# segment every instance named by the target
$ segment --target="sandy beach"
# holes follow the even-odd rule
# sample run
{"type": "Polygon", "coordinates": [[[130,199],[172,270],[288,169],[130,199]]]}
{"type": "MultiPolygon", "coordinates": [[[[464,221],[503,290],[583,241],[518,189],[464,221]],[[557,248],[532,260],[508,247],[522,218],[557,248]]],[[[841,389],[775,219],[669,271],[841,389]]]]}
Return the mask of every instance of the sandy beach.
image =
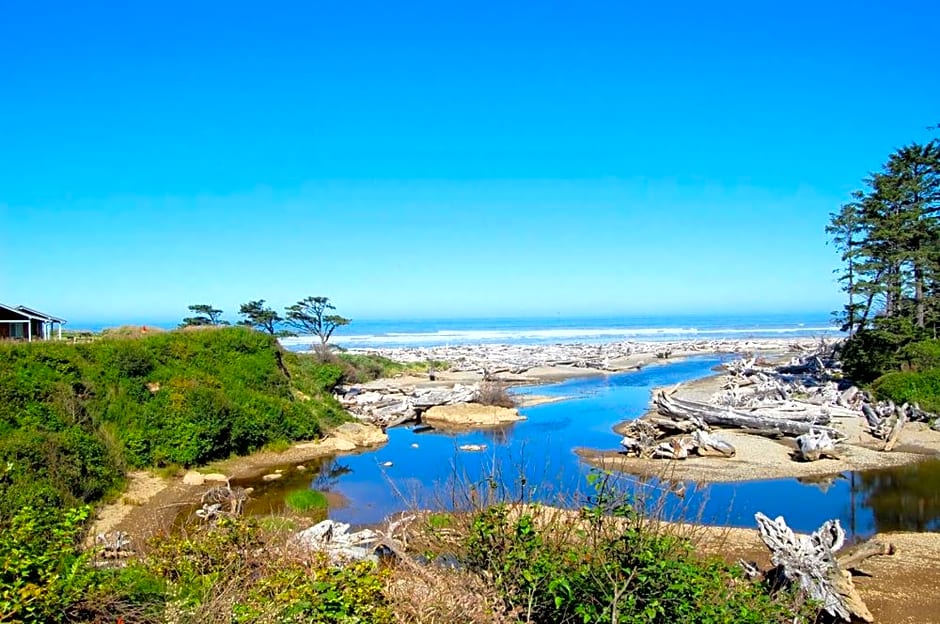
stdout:
{"type": "MultiPolygon", "coordinates": [[[[867,433],[861,413],[857,418],[834,418],[833,426],[846,434],[846,438],[841,447],[841,459],[826,458],[815,462],[795,462],[791,456],[797,445],[789,438],[774,439],[732,430],[721,430],[718,434],[736,448],[736,456],[728,458],[708,457],[690,457],[684,460],[647,459],[627,456],[616,449],[578,449],[577,453],[585,461],[600,468],[644,476],[654,476],[677,480],[700,482],[736,482],[789,477],[822,477],[844,472],[897,466],[940,456],[940,433],[931,429],[924,423],[908,423],[902,431],[898,446],[890,454],[880,450],[881,443],[867,433]]],[[[684,384],[677,389],[676,395],[691,400],[706,401],[721,388],[725,380],[725,375],[716,375],[684,384]]],[[[625,423],[620,423],[613,430],[621,434],[625,423]]]]}

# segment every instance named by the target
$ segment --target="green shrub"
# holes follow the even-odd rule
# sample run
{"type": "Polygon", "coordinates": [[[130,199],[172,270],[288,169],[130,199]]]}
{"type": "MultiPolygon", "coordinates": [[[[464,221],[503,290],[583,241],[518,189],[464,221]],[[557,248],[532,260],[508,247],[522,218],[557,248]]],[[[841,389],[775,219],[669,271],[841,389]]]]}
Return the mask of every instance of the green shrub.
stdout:
{"type": "Polygon", "coordinates": [[[906,345],[900,352],[899,357],[907,370],[916,372],[925,371],[931,369],[940,368],[940,340],[923,340],[906,345]]]}
{"type": "Polygon", "coordinates": [[[374,354],[362,354],[340,353],[337,357],[338,361],[344,364],[343,381],[347,383],[362,383],[381,378],[392,377],[401,374],[408,374],[423,375],[432,370],[444,370],[449,367],[449,363],[438,360],[429,360],[421,362],[402,363],[374,354]]]}
{"type": "Polygon", "coordinates": [[[899,405],[904,403],[917,404],[923,409],[930,412],[940,413],[940,369],[935,369],[922,372],[891,372],[880,377],[871,385],[877,399],[890,400],[899,405]]]}
{"type": "Polygon", "coordinates": [[[151,575],[137,576],[125,571],[101,570],[90,565],[92,555],[81,548],[81,540],[90,510],[86,505],[62,512],[53,508],[42,509],[25,507],[0,526],[0,621],[12,621],[38,624],[83,621],[116,621],[124,611],[134,614],[134,621],[149,621],[147,615],[155,615],[155,609],[148,608],[161,595],[160,582],[151,575]]]}
{"type": "Polygon", "coordinates": [[[793,615],[813,615],[812,605],[798,606],[788,593],[771,596],[764,586],[744,581],[740,569],[714,557],[702,557],[694,551],[691,542],[650,523],[636,510],[635,502],[620,491],[608,473],[593,472],[587,478],[595,492],[578,512],[535,506],[496,504],[474,514],[465,535],[460,557],[466,568],[491,584],[504,603],[507,612],[534,623],[636,623],[765,624],[801,621],[793,615]]]}
{"type": "Polygon", "coordinates": [[[301,512],[312,511],[321,511],[328,508],[328,502],[324,494],[321,492],[309,489],[300,489],[289,492],[285,497],[285,503],[288,508],[294,511],[301,512]]]}
{"type": "Polygon", "coordinates": [[[142,565],[148,573],[166,582],[167,593],[178,612],[177,621],[205,622],[336,622],[385,624],[394,621],[382,593],[385,575],[370,563],[359,563],[342,567],[332,566],[325,555],[308,555],[294,558],[287,552],[267,543],[257,525],[250,520],[225,520],[217,526],[199,532],[189,538],[166,538],[152,544],[151,556],[142,565]]]}
{"type": "Polygon", "coordinates": [[[241,327],[194,331],[175,331],[129,337],[103,337],[91,343],[73,344],[50,342],[0,344],[0,465],[12,465],[0,482],[0,520],[25,504],[71,505],[95,501],[120,485],[125,465],[144,467],[172,465],[190,466],[260,449],[268,442],[318,438],[327,427],[348,418],[329,392],[342,375],[342,368],[282,352],[273,337],[241,327]]]}

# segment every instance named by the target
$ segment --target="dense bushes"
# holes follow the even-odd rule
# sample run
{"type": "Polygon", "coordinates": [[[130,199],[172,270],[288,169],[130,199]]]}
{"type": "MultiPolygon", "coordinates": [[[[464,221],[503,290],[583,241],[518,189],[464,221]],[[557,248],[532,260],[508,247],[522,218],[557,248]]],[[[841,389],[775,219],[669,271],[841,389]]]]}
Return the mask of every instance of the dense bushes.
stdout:
{"type": "Polygon", "coordinates": [[[899,406],[905,403],[916,404],[924,410],[935,413],[940,413],[940,369],[933,369],[925,372],[893,372],[885,374],[872,384],[872,388],[877,398],[883,400],[890,400],[899,406]]]}
{"type": "Polygon", "coordinates": [[[274,338],[242,327],[213,330],[168,332],[136,338],[107,338],[84,344],[42,343],[0,343],[0,478],[0,520],[24,505],[71,505],[98,499],[119,484],[125,466],[191,465],[255,450],[272,441],[315,438],[325,425],[343,420],[343,411],[327,392],[343,374],[340,368],[319,363],[314,358],[281,352],[274,338]]]}
{"type": "Polygon", "coordinates": [[[164,537],[152,545],[149,555],[117,569],[93,567],[94,553],[81,551],[79,543],[88,507],[68,511],[24,509],[10,521],[0,536],[0,621],[17,621],[31,624],[69,622],[186,622],[197,623],[284,622],[356,622],[381,624],[393,621],[382,592],[385,575],[370,564],[334,568],[324,557],[296,556],[280,548],[281,536],[275,536],[273,543],[250,521],[222,521],[218,526],[203,528],[191,536],[164,537]]]}
{"type": "Polygon", "coordinates": [[[469,569],[491,581],[509,611],[521,620],[536,623],[572,623],[585,624],[606,622],[653,623],[664,622],[762,624],[793,621],[792,604],[773,599],[762,587],[744,581],[736,569],[719,560],[697,556],[688,541],[626,521],[618,523],[613,518],[588,511],[577,521],[539,514],[539,508],[521,512],[505,506],[496,506],[476,514],[467,540],[465,560],[469,569]]]}
{"type": "Polygon", "coordinates": [[[891,400],[897,404],[916,403],[925,411],[940,412],[940,339],[926,339],[908,322],[903,319],[879,320],[875,329],[862,330],[848,340],[843,348],[841,356],[845,372],[854,382],[866,384],[871,383],[871,387],[878,399],[891,400]]]}

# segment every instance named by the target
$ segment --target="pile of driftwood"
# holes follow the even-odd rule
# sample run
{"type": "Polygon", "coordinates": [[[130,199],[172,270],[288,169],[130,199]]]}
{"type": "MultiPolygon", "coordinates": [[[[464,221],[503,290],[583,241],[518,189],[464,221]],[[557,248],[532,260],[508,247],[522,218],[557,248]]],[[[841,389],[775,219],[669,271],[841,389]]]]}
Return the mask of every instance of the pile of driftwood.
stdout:
{"type": "Polygon", "coordinates": [[[450,388],[422,388],[389,386],[367,390],[357,386],[348,387],[338,386],[334,395],[344,408],[356,417],[382,427],[389,427],[420,419],[421,413],[434,406],[473,402],[478,398],[480,391],[479,384],[464,385],[457,384],[450,388]]]}
{"type": "Polygon", "coordinates": [[[339,564],[357,561],[370,561],[377,564],[380,555],[387,554],[394,555],[404,559],[407,546],[407,529],[416,516],[412,515],[402,515],[396,519],[388,518],[384,530],[362,529],[351,533],[349,524],[327,519],[294,535],[291,540],[292,545],[303,549],[325,553],[333,563],[339,564]],[[395,537],[398,532],[402,537],[395,537]]]}
{"type": "Polygon", "coordinates": [[[870,433],[884,442],[883,451],[893,450],[905,423],[914,420],[926,421],[936,417],[914,406],[897,406],[889,402],[875,403],[867,393],[843,381],[835,346],[822,343],[816,351],[794,359],[784,365],[774,366],[752,357],[734,361],[726,365],[728,376],[723,388],[708,402],[686,400],[674,396],[674,392],[657,392],[653,402],[656,412],[630,424],[622,443],[627,452],[641,456],[681,459],[693,452],[702,455],[734,455],[734,449],[726,442],[714,445],[715,438],[707,433],[713,428],[731,428],[758,435],[795,438],[797,450],[793,457],[802,461],[815,461],[825,457],[840,458],[839,445],[846,436],[832,424],[835,419],[864,417],[870,433]]]}
{"type": "Polygon", "coordinates": [[[762,571],[753,563],[741,562],[750,577],[764,579],[773,588],[796,586],[804,597],[818,603],[825,612],[838,621],[850,622],[854,621],[873,622],[874,618],[854,586],[852,574],[871,576],[859,567],[863,562],[873,556],[894,554],[895,548],[891,544],[872,540],[850,548],[845,548],[845,533],[838,520],[829,520],[810,535],[797,535],[787,525],[782,516],[773,520],[758,512],[756,518],[761,539],[770,550],[773,569],[762,571]]]}
{"type": "Polygon", "coordinates": [[[452,371],[487,372],[492,375],[505,374],[521,375],[533,368],[562,366],[594,369],[604,371],[622,370],[616,363],[632,356],[647,355],[656,359],[667,359],[675,353],[746,353],[761,349],[790,349],[801,351],[812,349],[812,341],[781,340],[772,343],[765,340],[758,342],[745,339],[727,339],[723,340],[687,340],[642,342],[628,341],[606,342],[598,344],[579,342],[548,344],[475,344],[417,347],[350,349],[351,352],[377,354],[400,362],[417,363],[432,361],[447,361],[452,371]]]}

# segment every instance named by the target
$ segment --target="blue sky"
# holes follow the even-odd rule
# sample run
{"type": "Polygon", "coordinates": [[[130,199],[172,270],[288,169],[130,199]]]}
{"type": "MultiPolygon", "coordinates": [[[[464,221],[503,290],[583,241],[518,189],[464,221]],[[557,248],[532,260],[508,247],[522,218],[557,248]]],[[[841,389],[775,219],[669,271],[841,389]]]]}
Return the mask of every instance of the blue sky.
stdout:
{"type": "Polygon", "coordinates": [[[897,145],[934,136],[925,127],[940,122],[940,87],[935,29],[940,10],[931,2],[552,3],[459,2],[147,3],[55,3],[10,1],[0,4],[0,301],[44,309],[70,319],[159,321],[183,317],[189,303],[208,302],[233,313],[239,303],[261,297],[280,307],[310,294],[331,296],[341,312],[353,318],[829,310],[842,301],[831,273],[837,261],[822,232],[828,216],[897,145]]]}

